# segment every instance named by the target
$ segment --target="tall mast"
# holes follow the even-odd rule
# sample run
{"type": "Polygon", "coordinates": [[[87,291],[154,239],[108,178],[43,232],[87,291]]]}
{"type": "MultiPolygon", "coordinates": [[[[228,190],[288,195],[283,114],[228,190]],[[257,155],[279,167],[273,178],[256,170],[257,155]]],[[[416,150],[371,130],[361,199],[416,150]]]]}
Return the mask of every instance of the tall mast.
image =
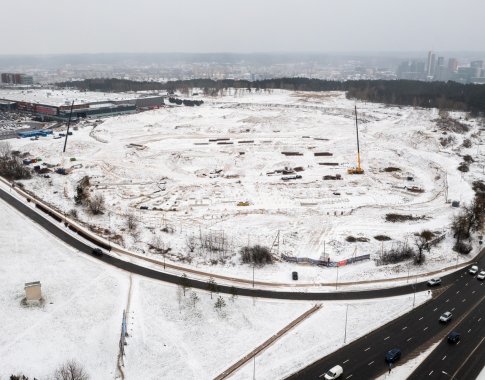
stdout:
{"type": "Polygon", "coordinates": [[[361,172],[360,159],[360,152],[359,137],[358,122],[357,113],[357,109],[355,104],[355,121],[356,127],[357,145],[357,149],[358,157],[357,155],[358,163],[358,168],[357,168],[359,173],[361,172]]]}

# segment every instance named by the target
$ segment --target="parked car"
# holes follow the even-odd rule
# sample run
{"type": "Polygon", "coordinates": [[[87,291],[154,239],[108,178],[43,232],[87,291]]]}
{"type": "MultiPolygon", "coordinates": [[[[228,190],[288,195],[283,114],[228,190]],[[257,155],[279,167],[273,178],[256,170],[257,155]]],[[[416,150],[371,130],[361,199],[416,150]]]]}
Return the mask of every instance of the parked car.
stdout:
{"type": "Polygon", "coordinates": [[[399,360],[401,356],[401,350],[398,348],[393,348],[386,353],[385,358],[386,362],[391,363],[393,363],[399,360]]]}
{"type": "Polygon", "coordinates": [[[292,279],[296,281],[297,279],[298,281],[298,272],[294,271],[292,273],[292,279]]]}
{"type": "Polygon", "coordinates": [[[485,271],[482,271],[478,274],[477,279],[480,280],[484,280],[485,278],[485,271]]]}
{"type": "Polygon", "coordinates": [[[102,250],[99,248],[93,248],[92,250],[92,254],[96,256],[102,256],[103,254],[102,250]]]}
{"type": "Polygon", "coordinates": [[[339,365],[337,365],[333,367],[324,374],[324,379],[329,380],[337,379],[338,378],[342,375],[343,371],[343,368],[339,365]]]}
{"type": "Polygon", "coordinates": [[[478,271],[478,266],[475,265],[471,267],[468,272],[473,275],[475,275],[478,271]]]}
{"type": "Polygon", "coordinates": [[[437,286],[441,284],[441,278],[433,278],[431,279],[427,282],[428,286],[437,286]]]}
{"type": "Polygon", "coordinates": [[[441,315],[439,321],[444,323],[448,323],[452,318],[452,313],[448,311],[447,311],[441,315]]]}
{"type": "Polygon", "coordinates": [[[455,344],[459,342],[460,340],[460,334],[457,332],[452,332],[448,335],[447,340],[448,342],[452,344],[455,344]]]}

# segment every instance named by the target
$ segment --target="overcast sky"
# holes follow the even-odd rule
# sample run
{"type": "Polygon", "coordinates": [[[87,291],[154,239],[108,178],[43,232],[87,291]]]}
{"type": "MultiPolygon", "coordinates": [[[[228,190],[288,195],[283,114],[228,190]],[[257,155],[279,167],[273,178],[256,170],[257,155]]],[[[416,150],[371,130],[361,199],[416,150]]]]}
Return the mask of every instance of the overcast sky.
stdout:
{"type": "Polygon", "coordinates": [[[0,9],[0,34],[2,38],[0,54],[36,54],[122,52],[343,52],[382,51],[470,51],[485,50],[484,0],[169,0],[16,0],[2,2],[0,9]]]}

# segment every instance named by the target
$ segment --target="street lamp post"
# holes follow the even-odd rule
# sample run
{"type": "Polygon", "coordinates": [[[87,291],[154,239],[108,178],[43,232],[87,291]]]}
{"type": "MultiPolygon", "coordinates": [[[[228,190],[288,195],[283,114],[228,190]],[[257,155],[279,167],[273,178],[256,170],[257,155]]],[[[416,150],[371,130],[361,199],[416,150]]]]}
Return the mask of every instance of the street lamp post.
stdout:
{"type": "Polygon", "coordinates": [[[337,291],[338,283],[338,274],[339,266],[337,262],[337,268],[336,283],[336,289],[337,291]]]}
{"type": "Polygon", "coordinates": [[[415,306],[416,291],[417,283],[417,275],[415,276],[416,278],[414,286],[413,304],[413,310],[415,306]]]}
{"type": "Polygon", "coordinates": [[[253,269],[252,274],[252,286],[254,289],[255,281],[255,264],[253,260],[253,264],[252,269],[253,269]]]}
{"type": "Polygon", "coordinates": [[[344,345],[346,342],[346,335],[347,335],[346,333],[347,329],[348,313],[349,304],[347,304],[346,309],[345,325],[344,340],[344,345]]]}

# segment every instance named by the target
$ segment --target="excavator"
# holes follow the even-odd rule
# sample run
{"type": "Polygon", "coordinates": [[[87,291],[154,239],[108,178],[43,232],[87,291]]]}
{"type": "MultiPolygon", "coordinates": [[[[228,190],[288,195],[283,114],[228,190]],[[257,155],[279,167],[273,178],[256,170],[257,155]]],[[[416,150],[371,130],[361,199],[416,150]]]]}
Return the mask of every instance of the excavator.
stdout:
{"type": "Polygon", "coordinates": [[[357,109],[355,105],[355,123],[356,127],[357,147],[357,167],[347,169],[348,174],[364,174],[364,170],[361,168],[360,155],[359,136],[358,124],[357,115],[357,109]]]}

